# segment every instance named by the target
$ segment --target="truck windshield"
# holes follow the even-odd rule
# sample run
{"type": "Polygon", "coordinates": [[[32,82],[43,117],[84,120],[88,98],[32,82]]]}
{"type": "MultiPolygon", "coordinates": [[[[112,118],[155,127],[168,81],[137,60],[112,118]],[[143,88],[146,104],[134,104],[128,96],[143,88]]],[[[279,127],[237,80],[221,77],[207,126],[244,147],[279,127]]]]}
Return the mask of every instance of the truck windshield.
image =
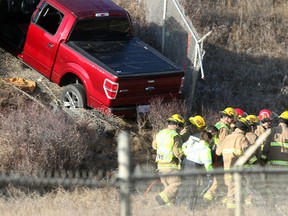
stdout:
{"type": "Polygon", "coordinates": [[[127,40],[131,35],[130,26],[128,20],[126,19],[114,18],[116,19],[106,18],[101,18],[97,17],[99,18],[95,18],[79,20],[74,27],[70,36],[69,40],[72,41],[89,41],[110,40],[114,40],[118,38],[122,40],[126,38],[127,40]]]}

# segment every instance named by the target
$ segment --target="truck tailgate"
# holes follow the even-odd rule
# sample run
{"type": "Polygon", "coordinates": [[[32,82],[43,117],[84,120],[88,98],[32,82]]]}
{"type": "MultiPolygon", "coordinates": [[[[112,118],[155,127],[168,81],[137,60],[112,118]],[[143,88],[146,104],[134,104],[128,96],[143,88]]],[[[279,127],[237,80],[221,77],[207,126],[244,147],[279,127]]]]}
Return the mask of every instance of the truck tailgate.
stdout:
{"type": "Polygon", "coordinates": [[[179,74],[169,75],[171,76],[152,76],[148,78],[146,77],[124,78],[120,78],[119,83],[119,90],[117,96],[117,102],[121,100],[121,104],[126,103],[127,105],[132,101],[137,104],[143,104],[143,102],[155,97],[161,97],[170,100],[174,98],[178,98],[182,79],[183,76],[179,74]]]}

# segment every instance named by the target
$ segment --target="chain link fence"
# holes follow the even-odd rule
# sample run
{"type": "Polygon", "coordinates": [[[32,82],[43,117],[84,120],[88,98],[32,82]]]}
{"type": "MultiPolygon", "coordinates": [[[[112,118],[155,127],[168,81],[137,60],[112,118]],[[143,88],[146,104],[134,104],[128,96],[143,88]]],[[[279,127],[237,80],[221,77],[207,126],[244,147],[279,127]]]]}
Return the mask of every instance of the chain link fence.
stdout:
{"type": "MultiPolygon", "coordinates": [[[[202,195],[205,188],[206,172],[199,170],[187,173],[181,173],[182,181],[182,188],[179,190],[184,193],[178,193],[176,204],[168,207],[158,205],[155,198],[163,189],[159,176],[154,167],[150,165],[136,167],[129,179],[129,187],[127,187],[127,182],[115,177],[114,179],[106,179],[94,174],[85,172],[74,172],[72,177],[72,172],[68,175],[63,173],[58,175],[49,172],[38,176],[22,176],[18,174],[0,174],[0,181],[2,196],[10,196],[5,193],[4,186],[11,185],[18,187],[25,188],[28,193],[37,191],[44,194],[55,188],[60,187],[68,189],[75,187],[96,188],[113,188],[119,191],[119,203],[123,203],[118,211],[123,213],[119,215],[191,215],[229,215],[227,214],[237,215],[234,209],[227,209],[224,201],[227,193],[227,188],[225,185],[223,175],[225,173],[223,169],[218,169],[211,173],[217,177],[218,181],[218,185],[217,194],[211,202],[205,202],[202,195]],[[126,195],[121,192],[121,187],[126,187],[126,195]]],[[[288,169],[279,167],[256,167],[240,170],[231,170],[230,174],[239,173],[241,177],[241,200],[240,205],[241,211],[241,215],[254,215],[273,216],[286,215],[288,208],[286,204],[287,200],[288,186],[288,169]],[[251,195],[252,198],[252,204],[247,205],[244,200],[251,195]]]]}
{"type": "Polygon", "coordinates": [[[45,194],[46,190],[50,190],[59,187],[66,189],[83,187],[92,189],[107,188],[107,193],[111,193],[111,188],[118,193],[119,198],[114,199],[120,203],[112,207],[111,210],[120,212],[120,215],[199,215],[261,215],[268,216],[285,215],[288,210],[286,203],[286,199],[288,191],[288,167],[265,167],[259,166],[236,168],[226,171],[220,168],[216,169],[208,174],[216,177],[218,181],[218,187],[214,199],[208,202],[203,199],[203,194],[206,190],[207,182],[207,171],[196,169],[190,172],[181,172],[176,175],[181,176],[182,182],[175,204],[172,206],[159,206],[155,198],[163,189],[159,173],[156,172],[155,164],[138,165],[132,170],[130,163],[131,162],[130,151],[129,134],[121,132],[119,136],[118,145],[118,158],[119,168],[117,172],[110,173],[82,171],[56,172],[45,172],[36,174],[32,176],[23,176],[17,173],[2,173],[0,176],[0,182],[2,195],[6,196],[4,188],[8,185],[12,185],[16,187],[20,187],[28,193],[35,191],[45,194]],[[233,180],[235,184],[236,204],[236,209],[226,209],[225,198],[227,194],[227,187],[224,181],[224,174],[231,174],[233,180]],[[246,203],[248,197],[252,202],[246,203]]]}
{"type": "MultiPolygon", "coordinates": [[[[149,200],[152,207],[151,213],[158,210],[160,215],[164,215],[164,211],[169,215],[175,215],[170,212],[179,212],[180,215],[184,214],[193,215],[232,215],[275,215],[285,215],[288,210],[286,203],[286,199],[288,191],[287,181],[288,173],[288,169],[279,167],[261,167],[256,166],[248,169],[236,170],[230,170],[229,172],[233,177],[237,172],[241,177],[240,182],[236,182],[236,178],[233,178],[236,184],[241,184],[240,197],[240,205],[238,206],[234,209],[227,209],[226,204],[227,187],[224,182],[224,173],[228,174],[222,169],[218,169],[211,173],[213,175],[218,179],[218,186],[216,195],[213,200],[208,202],[203,199],[203,194],[206,190],[206,173],[202,171],[198,170],[188,173],[181,173],[182,179],[182,185],[178,194],[175,206],[169,207],[158,207],[154,197],[164,190],[158,175],[158,178],[156,172],[154,177],[151,172],[147,172],[147,166],[141,173],[138,167],[138,173],[133,176],[134,188],[134,197],[136,193],[149,200]],[[237,207],[240,209],[240,214],[236,212],[237,207]],[[247,198],[251,199],[251,203],[247,202],[247,198]]],[[[150,211],[148,206],[143,206],[143,210],[150,211]]]]}
{"type": "Polygon", "coordinates": [[[203,42],[207,35],[201,38],[197,32],[193,25],[193,21],[187,16],[183,5],[185,5],[185,1],[173,0],[138,0],[138,3],[144,11],[146,21],[149,25],[149,30],[150,38],[153,38],[155,48],[159,49],[164,55],[179,65],[183,67],[185,74],[184,92],[187,100],[192,102],[196,83],[199,76],[199,72],[201,72],[201,77],[204,78],[204,73],[202,65],[202,60],[205,52],[203,49],[203,42]]]}
{"type": "Polygon", "coordinates": [[[195,51],[195,49],[197,42],[200,38],[196,30],[193,26],[192,22],[185,14],[184,8],[180,5],[178,1],[170,0],[139,0],[140,4],[144,5],[146,21],[154,26],[159,26],[156,29],[155,27],[154,36],[158,44],[161,44],[162,51],[166,56],[185,68],[191,64],[194,66],[194,60],[197,54],[195,51]]]}

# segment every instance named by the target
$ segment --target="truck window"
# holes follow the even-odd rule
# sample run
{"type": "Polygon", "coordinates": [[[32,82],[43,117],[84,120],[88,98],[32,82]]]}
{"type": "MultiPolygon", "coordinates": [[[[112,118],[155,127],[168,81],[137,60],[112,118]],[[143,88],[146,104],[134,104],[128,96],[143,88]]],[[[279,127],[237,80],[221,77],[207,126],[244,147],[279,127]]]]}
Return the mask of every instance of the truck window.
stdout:
{"type": "Polygon", "coordinates": [[[54,35],[57,31],[59,27],[64,16],[63,13],[60,12],[50,5],[46,5],[42,10],[36,23],[38,25],[51,34],[54,35]]]}
{"type": "Polygon", "coordinates": [[[111,39],[115,40],[115,38],[128,39],[131,35],[129,22],[127,19],[121,18],[90,18],[92,19],[87,19],[79,20],[74,27],[70,36],[69,40],[72,41],[92,41],[107,40],[111,40],[111,39]]]}

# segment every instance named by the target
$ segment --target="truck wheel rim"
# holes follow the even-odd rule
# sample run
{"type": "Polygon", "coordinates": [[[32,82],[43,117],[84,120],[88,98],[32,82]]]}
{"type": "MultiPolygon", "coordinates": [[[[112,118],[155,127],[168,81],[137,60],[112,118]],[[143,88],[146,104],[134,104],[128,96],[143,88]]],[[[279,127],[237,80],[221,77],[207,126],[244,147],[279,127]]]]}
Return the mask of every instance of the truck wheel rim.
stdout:
{"type": "Polygon", "coordinates": [[[63,102],[63,106],[67,108],[73,109],[74,108],[78,108],[79,106],[79,99],[77,95],[73,92],[66,92],[63,102]]]}

